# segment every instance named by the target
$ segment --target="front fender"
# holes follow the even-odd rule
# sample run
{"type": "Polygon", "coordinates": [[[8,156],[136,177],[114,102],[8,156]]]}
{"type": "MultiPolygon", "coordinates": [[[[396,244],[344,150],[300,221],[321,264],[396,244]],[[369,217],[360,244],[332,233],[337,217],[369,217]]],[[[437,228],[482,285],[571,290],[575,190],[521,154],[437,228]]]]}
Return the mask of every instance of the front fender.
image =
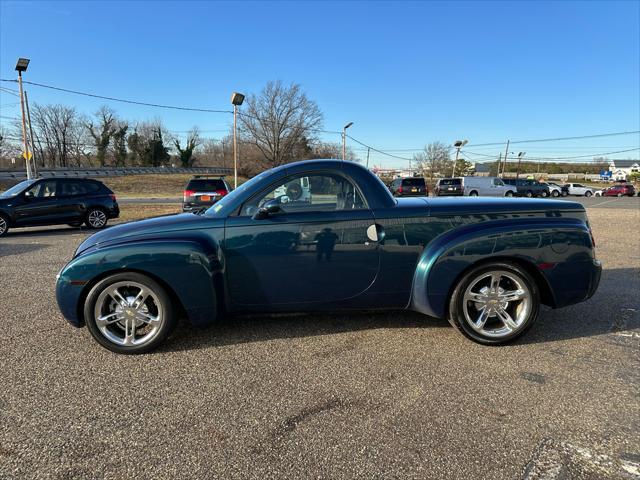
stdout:
{"type": "Polygon", "coordinates": [[[56,289],[56,298],[63,314],[74,326],[81,326],[85,323],[82,317],[83,302],[91,287],[100,279],[109,274],[125,271],[135,271],[152,276],[171,289],[182,305],[190,321],[196,326],[206,326],[215,318],[217,305],[216,301],[215,278],[224,268],[219,247],[203,238],[196,237],[189,239],[156,240],[134,242],[97,249],[73,259],[59,274],[56,289]]]}
{"type": "MultiPolygon", "coordinates": [[[[467,225],[449,231],[434,239],[421,254],[414,276],[411,299],[411,308],[431,316],[445,317],[450,293],[461,274],[475,263],[492,259],[512,259],[534,266],[549,266],[550,270],[539,270],[551,296],[551,303],[555,306],[571,303],[571,299],[557,298],[557,291],[568,278],[573,278],[578,272],[593,267],[593,255],[588,227],[583,221],[573,218],[554,218],[532,219],[503,220],[467,225]]],[[[581,283],[576,289],[582,290],[581,283]]]]}

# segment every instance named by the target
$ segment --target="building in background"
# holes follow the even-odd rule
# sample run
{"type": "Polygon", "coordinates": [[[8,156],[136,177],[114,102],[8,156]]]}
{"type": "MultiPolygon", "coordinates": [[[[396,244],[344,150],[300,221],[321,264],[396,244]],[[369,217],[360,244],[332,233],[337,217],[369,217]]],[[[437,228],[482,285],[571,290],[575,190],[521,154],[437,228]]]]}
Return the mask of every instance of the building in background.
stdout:
{"type": "Polygon", "coordinates": [[[617,180],[626,180],[630,174],[640,172],[640,160],[611,160],[609,167],[609,171],[611,172],[611,177],[614,181],[617,180]]]}

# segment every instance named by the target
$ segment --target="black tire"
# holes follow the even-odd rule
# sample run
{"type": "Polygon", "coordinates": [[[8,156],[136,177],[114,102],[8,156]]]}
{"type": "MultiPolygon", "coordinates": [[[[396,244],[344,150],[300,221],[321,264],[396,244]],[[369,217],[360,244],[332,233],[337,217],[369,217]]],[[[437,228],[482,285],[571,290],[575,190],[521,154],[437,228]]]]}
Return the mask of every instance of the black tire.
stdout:
{"type": "Polygon", "coordinates": [[[552,194],[553,197],[559,197],[560,193],[556,190],[553,190],[551,194],[552,194]]]}
{"type": "Polygon", "coordinates": [[[530,190],[529,189],[526,193],[526,197],[528,198],[532,198],[534,195],[532,191],[530,190]]]}
{"type": "Polygon", "coordinates": [[[512,197],[514,196],[514,192],[512,191],[508,191],[505,193],[505,197],[512,197]]]}
{"type": "Polygon", "coordinates": [[[5,236],[9,230],[9,219],[4,215],[0,214],[0,237],[5,236]]]}
{"type": "Polygon", "coordinates": [[[86,226],[92,229],[101,229],[106,227],[108,219],[107,214],[103,209],[99,208],[91,208],[86,213],[84,222],[86,226]],[[94,218],[98,218],[102,221],[94,221],[94,218]]]}
{"type": "Polygon", "coordinates": [[[590,197],[592,196],[592,192],[591,191],[587,191],[586,193],[585,191],[585,197],[590,197]]]}
{"type": "MultiPolygon", "coordinates": [[[[126,272],[112,275],[98,282],[90,291],[84,303],[84,316],[85,322],[93,338],[102,346],[111,351],[122,354],[140,354],[149,352],[160,346],[177,325],[177,315],[170,298],[165,289],[154,280],[144,275],[134,272],[126,272]],[[162,312],[162,321],[157,331],[147,342],[137,345],[126,346],[118,344],[106,337],[98,326],[95,316],[96,302],[104,291],[113,285],[122,282],[134,282],[142,285],[153,293],[159,304],[157,310],[162,312]]],[[[123,327],[117,322],[114,328],[118,327],[122,331],[123,327]]],[[[133,330],[137,331],[141,327],[137,327],[133,330]]]]}
{"type": "Polygon", "coordinates": [[[546,191],[542,191],[541,193],[541,197],[545,198],[549,196],[549,193],[546,191]]]}
{"type": "Polygon", "coordinates": [[[468,338],[478,343],[486,345],[499,345],[509,343],[524,334],[534,323],[537,318],[540,307],[540,296],[537,284],[530,274],[516,264],[508,262],[497,262],[489,264],[483,264],[469,270],[458,282],[450,298],[448,320],[455,327],[468,338]],[[485,335],[472,328],[464,313],[463,306],[465,291],[473,282],[490,272],[496,271],[506,272],[511,276],[515,277],[529,291],[530,305],[528,314],[516,330],[499,338],[485,335]]]}
{"type": "Polygon", "coordinates": [[[478,192],[474,190],[470,192],[469,195],[470,196],[476,197],[478,196],[478,192]]]}

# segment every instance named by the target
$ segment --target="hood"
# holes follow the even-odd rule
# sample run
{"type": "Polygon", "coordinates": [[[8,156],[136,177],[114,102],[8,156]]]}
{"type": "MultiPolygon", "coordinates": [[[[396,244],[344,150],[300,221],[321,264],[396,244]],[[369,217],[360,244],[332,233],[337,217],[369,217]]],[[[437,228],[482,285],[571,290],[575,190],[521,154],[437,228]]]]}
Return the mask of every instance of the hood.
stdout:
{"type": "Polygon", "coordinates": [[[174,232],[196,229],[206,226],[207,228],[217,226],[219,222],[215,219],[190,213],[185,213],[156,217],[122,224],[107,228],[87,238],[77,249],[74,257],[90,248],[97,248],[122,242],[131,241],[135,240],[141,237],[162,237],[169,233],[174,232]]]}

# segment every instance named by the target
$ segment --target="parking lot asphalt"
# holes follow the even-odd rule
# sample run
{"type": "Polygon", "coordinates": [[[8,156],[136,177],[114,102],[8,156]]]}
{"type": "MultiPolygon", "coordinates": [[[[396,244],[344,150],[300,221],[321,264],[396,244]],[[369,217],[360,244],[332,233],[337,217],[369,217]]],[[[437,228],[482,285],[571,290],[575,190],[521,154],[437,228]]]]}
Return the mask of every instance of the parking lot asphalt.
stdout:
{"type": "MultiPolygon", "coordinates": [[[[160,351],[142,356],[118,356],[98,347],[86,329],[71,328],[57,311],[54,295],[55,276],[87,232],[64,227],[12,231],[0,241],[0,478],[355,478],[540,479],[544,478],[621,479],[640,478],[640,209],[600,208],[594,203],[588,210],[604,272],[599,290],[589,302],[558,310],[544,309],[535,327],[522,339],[506,347],[485,347],[467,341],[444,321],[406,312],[234,318],[201,332],[182,324],[160,351]]],[[[621,205],[630,199],[612,199],[621,205]]]]}

